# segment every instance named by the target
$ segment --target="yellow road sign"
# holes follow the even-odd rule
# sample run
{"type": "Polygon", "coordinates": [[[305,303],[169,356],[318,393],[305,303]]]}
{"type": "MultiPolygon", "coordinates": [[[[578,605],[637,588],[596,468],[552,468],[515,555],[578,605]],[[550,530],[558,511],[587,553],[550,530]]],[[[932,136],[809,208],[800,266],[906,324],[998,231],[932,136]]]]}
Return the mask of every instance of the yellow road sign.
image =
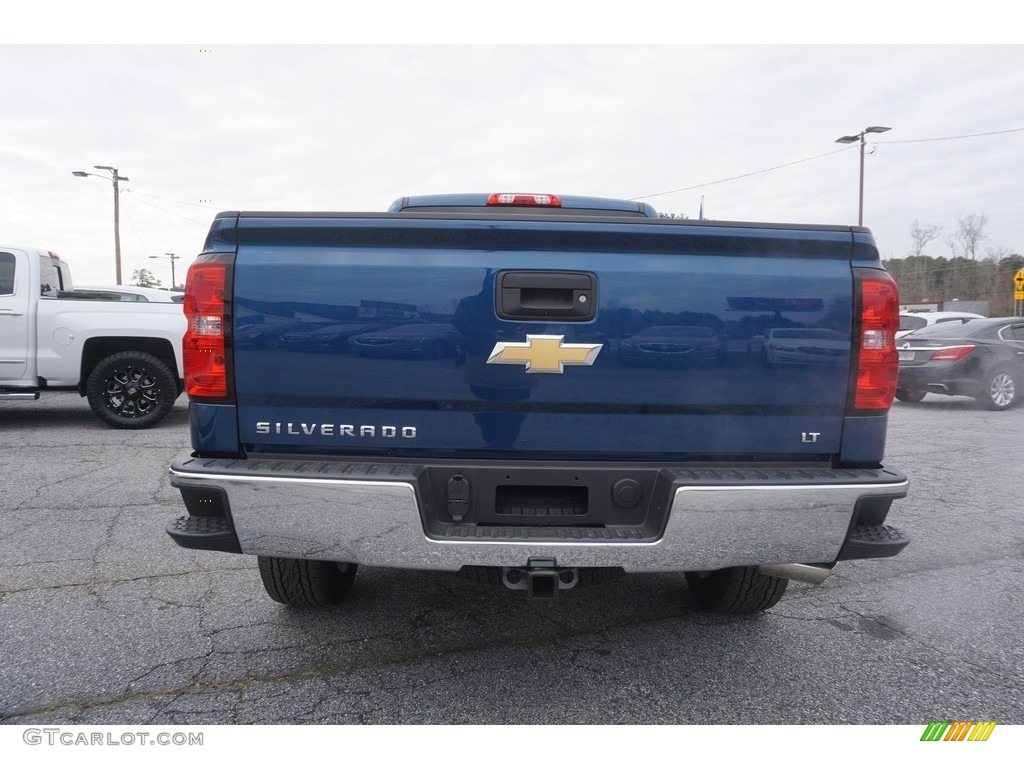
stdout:
{"type": "MultiPolygon", "coordinates": [[[[1024,268],[1017,271],[1014,277],[1015,288],[1017,293],[1024,292],[1024,268]]],[[[1017,296],[1018,299],[1023,298],[1022,296],[1017,296]]]]}

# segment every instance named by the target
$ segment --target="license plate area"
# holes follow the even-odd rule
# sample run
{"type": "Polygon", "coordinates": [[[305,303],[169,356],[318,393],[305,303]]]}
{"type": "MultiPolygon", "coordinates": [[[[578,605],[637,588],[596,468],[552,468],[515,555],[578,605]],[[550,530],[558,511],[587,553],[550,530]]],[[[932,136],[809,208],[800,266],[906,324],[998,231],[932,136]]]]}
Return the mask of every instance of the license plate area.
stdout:
{"type": "Polygon", "coordinates": [[[495,499],[495,513],[498,519],[515,517],[528,519],[536,524],[543,524],[549,518],[568,519],[586,517],[588,510],[588,488],[575,486],[511,486],[501,485],[496,488],[495,499]]]}
{"type": "Polygon", "coordinates": [[[660,529],[664,521],[655,519],[666,511],[669,500],[669,481],[658,482],[660,474],[657,470],[608,465],[595,469],[553,465],[548,467],[516,464],[450,466],[430,465],[425,468],[427,477],[420,493],[429,501],[424,507],[424,522],[427,535],[453,524],[493,529],[522,527],[531,528],[568,528],[593,529],[623,527],[638,528],[650,524],[660,529]]]}
{"type": "Polygon", "coordinates": [[[901,362],[909,362],[915,360],[915,352],[908,350],[900,350],[898,354],[898,360],[901,362]]]}
{"type": "Polygon", "coordinates": [[[545,526],[602,527],[608,524],[608,505],[601,503],[591,503],[591,497],[601,494],[596,487],[592,490],[587,479],[581,479],[561,485],[537,484],[507,484],[499,481],[491,488],[487,482],[476,483],[477,498],[474,506],[476,524],[492,526],[521,526],[540,527],[545,526]]]}

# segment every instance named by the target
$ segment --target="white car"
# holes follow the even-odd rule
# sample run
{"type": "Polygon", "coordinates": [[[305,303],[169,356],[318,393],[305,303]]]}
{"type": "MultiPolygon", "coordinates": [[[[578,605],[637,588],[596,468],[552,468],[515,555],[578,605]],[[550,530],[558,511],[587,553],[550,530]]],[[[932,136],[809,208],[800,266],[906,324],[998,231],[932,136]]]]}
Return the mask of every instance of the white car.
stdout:
{"type": "MultiPolygon", "coordinates": [[[[116,286],[76,285],[74,291],[79,292],[110,294],[116,294],[108,299],[112,300],[146,302],[156,302],[165,303],[170,302],[181,303],[185,294],[181,291],[173,291],[161,289],[122,285],[116,286]]],[[[96,296],[95,298],[108,298],[96,296]]]]}
{"type": "Polygon", "coordinates": [[[940,323],[951,322],[962,324],[975,319],[984,319],[983,315],[968,312],[950,311],[942,311],[938,312],[901,313],[899,329],[896,334],[897,339],[901,338],[907,334],[922,328],[940,323]]]}
{"type": "Polygon", "coordinates": [[[850,350],[850,336],[834,330],[818,328],[777,328],[767,330],[764,334],[753,337],[748,346],[748,350],[752,356],[766,366],[781,364],[829,364],[843,362],[849,358],[850,350]]]}

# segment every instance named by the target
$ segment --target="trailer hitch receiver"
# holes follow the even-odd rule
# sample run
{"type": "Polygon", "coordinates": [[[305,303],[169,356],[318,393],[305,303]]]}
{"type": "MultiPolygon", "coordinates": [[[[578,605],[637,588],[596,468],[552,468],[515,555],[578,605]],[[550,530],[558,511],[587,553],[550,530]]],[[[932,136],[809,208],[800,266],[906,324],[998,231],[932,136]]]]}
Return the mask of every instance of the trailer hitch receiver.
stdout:
{"type": "Polygon", "coordinates": [[[526,591],[528,597],[542,599],[552,599],[558,596],[559,591],[571,589],[579,583],[578,568],[559,568],[554,559],[530,558],[526,567],[503,567],[502,572],[502,581],[507,588],[518,591],[526,591]]]}

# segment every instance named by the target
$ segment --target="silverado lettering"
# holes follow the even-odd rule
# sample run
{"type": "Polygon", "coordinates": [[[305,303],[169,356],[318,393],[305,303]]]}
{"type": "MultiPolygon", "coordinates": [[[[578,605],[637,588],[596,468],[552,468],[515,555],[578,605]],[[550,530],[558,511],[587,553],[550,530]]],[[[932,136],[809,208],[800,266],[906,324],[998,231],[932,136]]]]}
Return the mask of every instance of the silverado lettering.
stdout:
{"type": "Polygon", "coordinates": [[[304,423],[293,424],[291,421],[286,423],[261,421],[256,423],[255,432],[259,435],[281,434],[310,436],[318,432],[323,436],[356,437],[358,432],[358,437],[373,437],[411,439],[416,439],[416,427],[410,427],[314,423],[310,424],[304,423]]]}

